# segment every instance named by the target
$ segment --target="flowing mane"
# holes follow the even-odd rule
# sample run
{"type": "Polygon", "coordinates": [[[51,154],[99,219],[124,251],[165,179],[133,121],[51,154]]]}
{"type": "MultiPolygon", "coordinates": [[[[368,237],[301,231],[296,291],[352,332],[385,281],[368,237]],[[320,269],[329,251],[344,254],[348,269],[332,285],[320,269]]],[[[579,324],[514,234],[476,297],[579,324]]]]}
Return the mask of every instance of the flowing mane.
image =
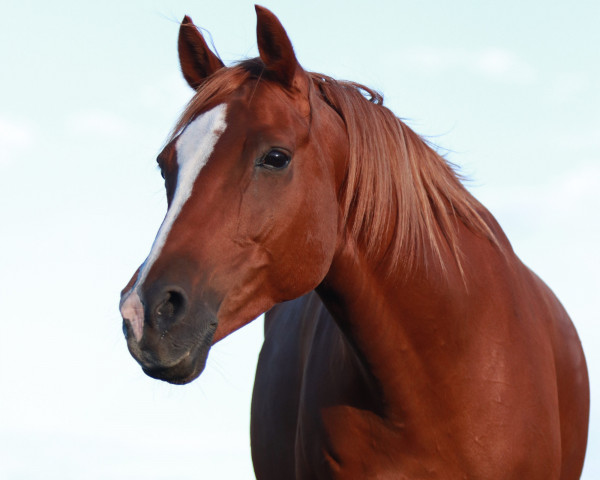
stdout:
{"type": "MultiPolygon", "coordinates": [[[[367,257],[389,271],[400,268],[408,274],[417,263],[428,263],[425,252],[430,246],[443,269],[441,242],[447,242],[461,271],[461,255],[456,233],[456,219],[460,219],[468,228],[498,244],[494,234],[482,216],[483,207],[465,188],[450,164],[384,105],[382,95],[363,85],[353,82],[337,80],[319,73],[307,72],[312,81],[312,90],[336,111],[345,124],[349,143],[348,167],[340,201],[343,222],[349,225],[349,232],[364,249],[367,257]],[[388,246],[382,242],[391,224],[394,232],[388,246]]],[[[261,80],[266,70],[259,57],[243,61],[231,68],[223,68],[212,75],[198,90],[182,114],[169,139],[173,140],[197,115],[220,102],[250,79],[261,80]]]]}
{"type": "Polygon", "coordinates": [[[457,243],[455,218],[459,218],[467,227],[497,243],[494,235],[480,213],[483,207],[464,187],[450,165],[419,136],[383,105],[383,97],[375,91],[357,83],[337,80],[313,72],[313,81],[323,97],[339,114],[345,122],[349,143],[348,167],[342,199],[344,219],[350,222],[352,235],[365,247],[367,254],[377,261],[385,261],[391,269],[401,266],[408,273],[417,260],[425,262],[425,245],[429,243],[442,265],[440,242],[447,241],[460,267],[460,251],[457,243]],[[393,239],[386,251],[382,251],[381,240],[390,224],[395,226],[393,239]]]}

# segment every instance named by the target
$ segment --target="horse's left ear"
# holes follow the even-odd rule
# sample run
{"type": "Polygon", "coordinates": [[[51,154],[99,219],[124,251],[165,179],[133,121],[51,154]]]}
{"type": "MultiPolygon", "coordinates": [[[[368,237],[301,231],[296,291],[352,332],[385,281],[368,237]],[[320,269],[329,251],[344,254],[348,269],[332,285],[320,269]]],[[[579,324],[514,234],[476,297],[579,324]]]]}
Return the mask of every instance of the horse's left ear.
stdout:
{"type": "Polygon", "coordinates": [[[265,65],[268,72],[272,75],[280,82],[287,87],[292,86],[295,75],[301,68],[297,60],[290,40],[284,28],[276,16],[269,10],[261,6],[255,5],[257,17],[257,40],[260,57],[265,65]]]}
{"type": "Polygon", "coordinates": [[[178,50],[181,69],[184,77],[188,83],[193,89],[197,89],[205,79],[224,66],[221,60],[211,51],[203,37],[190,18],[186,14],[180,26],[178,42],[178,50]]]}

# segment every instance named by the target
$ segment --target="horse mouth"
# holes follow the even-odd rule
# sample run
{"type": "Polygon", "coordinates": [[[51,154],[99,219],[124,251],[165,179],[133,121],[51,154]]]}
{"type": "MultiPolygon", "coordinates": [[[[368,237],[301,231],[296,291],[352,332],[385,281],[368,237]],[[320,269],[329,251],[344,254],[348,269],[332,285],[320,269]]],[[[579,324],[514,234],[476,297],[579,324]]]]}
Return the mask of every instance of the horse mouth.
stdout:
{"type": "Polygon", "coordinates": [[[163,365],[153,362],[146,363],[138,360],[145,374],[152,378],[165,381],[172,384],[183,385],[191,382],[197,378],[204,370],[216,327],[216,325],[206,333],[203,339],[175,362],[167,365],[163,365]]]}
{"type": "Polygon", "coordinates": [[[189,383],[199,376],[204,369],[206,362],[207,355],[205,355],[203,360],[199,365],[188,355],[174,366],[168,367],[141,367],[145,374],[155,379],[162,380],[172,384],[182,385],[189,383]]]}

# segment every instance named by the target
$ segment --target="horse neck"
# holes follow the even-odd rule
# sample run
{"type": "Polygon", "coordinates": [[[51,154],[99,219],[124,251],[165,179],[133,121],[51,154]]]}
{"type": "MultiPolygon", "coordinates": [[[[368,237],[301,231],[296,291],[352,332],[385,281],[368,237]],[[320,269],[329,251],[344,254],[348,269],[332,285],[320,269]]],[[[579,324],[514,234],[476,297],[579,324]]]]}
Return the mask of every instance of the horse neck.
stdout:
{"type": "MultiPolygon", "coordinates": [[[[456,337],[458,332],[465,332],[467,317],[466,310],[477,286],[472,283],[467,287],[464,278],[472,273],[467,266],[459,268],[451,251],[446,245],[441,251],[446,260],[444,268],[432,261],[429,265],[416,265],[409,278],[399,270],[391,274],[383,272],[367,260],[360,248],[351,240],[346,240],[340,248],[324,281],[317,290],[338,324],[355,346],[366,367],[380,386],[385,417],[403,423],[408,416],[427,415],[422,407],[426,395],[433,395],[431,387],[451,373],[454,350],[448,346],[456,337]]],[[[462,252],[470,260],[476,256],[489,261],[490,255],[497,255],[498,261],[502,261],[500,256],[487,240],[471,233],[466,227],[458,227],[462,252]]],[[[460,342],[456,342],[456,348],[460,350],[460,342]]],[[[431,259],[435,256],[434,252],[429,252],[431,259]]],[[[479,263],[469,261],[470,266],[479,263]]]]}

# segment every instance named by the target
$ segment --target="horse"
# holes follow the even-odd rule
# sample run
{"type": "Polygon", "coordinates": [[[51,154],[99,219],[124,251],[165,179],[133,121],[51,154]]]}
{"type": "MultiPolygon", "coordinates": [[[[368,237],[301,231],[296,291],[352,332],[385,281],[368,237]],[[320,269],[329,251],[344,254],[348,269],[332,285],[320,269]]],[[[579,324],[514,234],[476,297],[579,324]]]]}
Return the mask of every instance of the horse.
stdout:
{"type": "Polygon", "coordinates": [[[307,71],[300,66],[285,28],[270,10],[256,6],[258,56],[226,68],[187,15],[179,27],[178,50],[182,74],[195,93],[157,159],[165,184],[168,209],[148,256],[121,293],[120,308],[128,349],[148,376],[176,384],[189,383],[202,373],[211,346],[265,312],[265,341],[259,357],[251,407],[251,448],[257,479],[575,479],[580,477],[586,449],[589,409],[589,381],[582,347],[570,318],[550,289],[519,260],[495,218],[467,191],[451,165],[384,105],[381,95],[366,86],[307,71]]]}

